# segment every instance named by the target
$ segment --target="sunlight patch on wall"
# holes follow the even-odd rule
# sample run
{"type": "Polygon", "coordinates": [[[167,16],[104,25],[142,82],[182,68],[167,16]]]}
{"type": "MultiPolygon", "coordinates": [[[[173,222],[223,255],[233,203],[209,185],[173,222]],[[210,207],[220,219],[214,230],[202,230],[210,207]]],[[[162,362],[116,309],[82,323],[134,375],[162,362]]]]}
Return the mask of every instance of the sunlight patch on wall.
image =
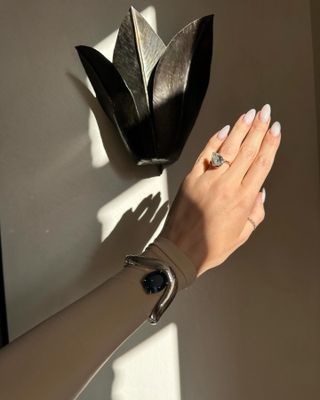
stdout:
{"type": "Polygon", "coordinates": [[[111,397],[112,400],[139,400],[143,399],[162,400],[180,400],[180,386],[179,365],[178,342],[178,333],[176,323],[171,323],[145,341],[114,361],[112,365],[115,375],[115,379],[112,386],[111,397]]]}

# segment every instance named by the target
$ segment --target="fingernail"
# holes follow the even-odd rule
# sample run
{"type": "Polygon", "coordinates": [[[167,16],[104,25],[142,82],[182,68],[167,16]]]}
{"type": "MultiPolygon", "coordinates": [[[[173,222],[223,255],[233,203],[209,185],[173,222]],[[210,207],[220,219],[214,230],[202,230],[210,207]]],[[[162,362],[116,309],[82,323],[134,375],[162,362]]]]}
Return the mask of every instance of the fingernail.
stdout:
{"type": "Polygon", "coordinates": [[[221,138],[221,140],[226,138],[228,134],[230,129],[230,125],[227,125],[224,127],[219,131],[218,135],[217,135],[220,140],[221,138]]]}
{"type": "Polygon", "coordinates": [[[251,124],[253,122],[256,112],[256,110],[254,109],[252,109],[248,111],[245,115],[243,119],[244,119],[244,120],[247,124],[251,124]]]}
{"type": "Polygon", "coordinates": [[[271,106],[269,104],[265,104],[260,111],[259,117],[262,122],[267,122],[269,120],[271,112],[271,106]]]}
{"type": "Polygon", "coordinates": [[[279,122],[277,121],[272,124],[274,125],[272,125],[270,130],[273,136],[275,137],[279,136],[281,128],[281,126],[279,122]]]}
{"type": "Polygon", "coordinates": [[[266,190],[263,186],[262,191],[262,203],[264,203],[266,198],[266,190]]]}

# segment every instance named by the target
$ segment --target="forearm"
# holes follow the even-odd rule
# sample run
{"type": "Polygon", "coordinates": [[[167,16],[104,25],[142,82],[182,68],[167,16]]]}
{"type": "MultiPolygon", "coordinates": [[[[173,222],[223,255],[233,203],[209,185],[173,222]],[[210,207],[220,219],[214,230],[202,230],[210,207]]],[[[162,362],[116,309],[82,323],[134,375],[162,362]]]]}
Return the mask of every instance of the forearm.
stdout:
{"type": "MultiPolygon", "coordinates": [[[[132,334],[146,319],[163,293],[145,294],[140,281],[147,272],[137,268],[130,267],[123,269],[103,284],[87,295],[47,320],[13,342],[0,352],[0,396],[1,400],[24,399],[69,399],[74,399],[77,395],[126,338],[132,334]]],[[[164,245],[159,247],[151,246],[144,254],[153,257],[160,258],[168,262],[173,266],[178,278],[179,290],[189,285],[195,278],[195,269],[184,255],[168,242],[164,241],[164,245]],[[186,271],[184,276],[179,267],[186,271]]]]}

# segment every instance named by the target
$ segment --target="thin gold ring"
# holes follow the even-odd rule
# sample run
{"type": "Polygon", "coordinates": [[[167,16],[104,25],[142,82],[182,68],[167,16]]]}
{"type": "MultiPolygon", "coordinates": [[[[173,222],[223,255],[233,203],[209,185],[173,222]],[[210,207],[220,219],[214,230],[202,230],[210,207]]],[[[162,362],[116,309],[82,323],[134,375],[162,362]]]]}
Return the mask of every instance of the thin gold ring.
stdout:
{"type": "Polygon", "coordinates": [[[248,217],[248,219],[252,224],[254,229],[256,229],[256,224],[253,220],[252,218],[248,217]]]}

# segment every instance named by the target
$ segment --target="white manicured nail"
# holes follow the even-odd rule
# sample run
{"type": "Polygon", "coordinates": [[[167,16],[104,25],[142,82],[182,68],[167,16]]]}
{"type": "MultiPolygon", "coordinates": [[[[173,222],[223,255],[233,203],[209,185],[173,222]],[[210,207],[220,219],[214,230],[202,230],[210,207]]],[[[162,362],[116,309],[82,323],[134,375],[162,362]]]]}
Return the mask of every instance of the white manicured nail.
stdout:
{"type": "Polygon", "coordinates": [[[269,104],[265,104],[260,111],[259,117],[262,122],[267,122],[269,120],[271,112],[271,108],[269,104]]]}
{"type": "Polygon", "coordinates": [[[264,203],[266,198],[266,191],[264,187],[262,189],[262,203],[264,203]]]}
{"type": "Polygon", "coordinates": [[[217,136],[218,136],[218,138],[222,140],[226,138],[228,134],[230,129],[230,125],[226,125],[226,126],[222,128],[219,132],[217,136]]]}
{"type": "Polygon", "coordinates": [[[279,136],[281,128],[281,126],[279,122],[277,121],[272,124],[274,125],[272,125],[270,130],[273,136],[279,136]]]}
{"type": "Polygon", "coordinates": [[[254,119],[256,112],[256,110],[254,109],[252,109],[248,111],[245,115],[243,119],[244,119],[244,120],[248,125],[252,123],[254,119]]]}

